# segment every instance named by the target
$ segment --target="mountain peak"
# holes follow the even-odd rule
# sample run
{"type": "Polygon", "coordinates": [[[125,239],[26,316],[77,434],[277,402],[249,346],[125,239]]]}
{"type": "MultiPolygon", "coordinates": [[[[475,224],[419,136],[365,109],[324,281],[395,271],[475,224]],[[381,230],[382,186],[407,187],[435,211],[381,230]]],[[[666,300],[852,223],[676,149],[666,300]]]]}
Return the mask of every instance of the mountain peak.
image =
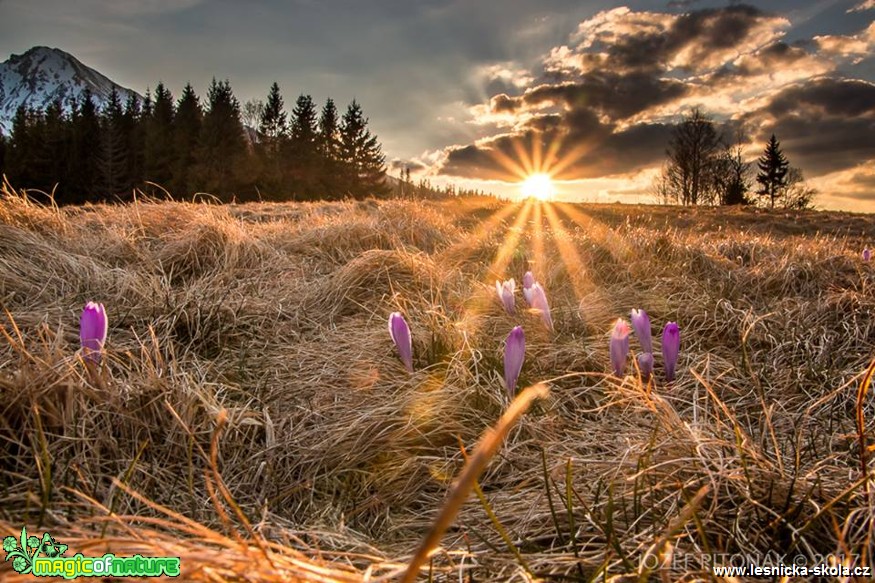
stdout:
{"type": "Polygon", "coordinates": [[[0,133],[10,133],[14,115],[20,106],[42,109],[56,101],[60,101],[66,111],[70,110],[71,102],[80,99],[86,88],[90,90],[98,107],[104,106],[114,87],[123,102],[131,96],[142,99],[137,93],[115,83],[99,72],[83,64],[72,55],[60,49],[36,45],[22,54],[12,54],[8,60],[0,64],[0,133]]]}

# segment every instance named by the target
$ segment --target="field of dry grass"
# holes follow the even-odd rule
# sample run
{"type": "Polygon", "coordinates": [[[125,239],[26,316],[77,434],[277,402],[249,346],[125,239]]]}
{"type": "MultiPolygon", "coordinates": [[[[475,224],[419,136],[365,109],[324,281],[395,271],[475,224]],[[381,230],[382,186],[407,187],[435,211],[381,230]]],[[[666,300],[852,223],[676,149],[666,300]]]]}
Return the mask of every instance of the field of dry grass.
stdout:
{"type": "MultiPolygon", "coordinates": [[[[875,244],[875,222],[868,216],[835,213],[518,203],[479,199],[439,202],[398,201],[226,206],[163,203],[52,209],[7,192],[0,201],[0,460],[0,535],[47,528],[75,552],[182,556],[183,580],[372,580],[396,576],[431,527],[469,450],[509,405],[501,380],[504,338],[516,324],[525,329],[528,349],[519,384],[547,383],[551,392],[516,423],[420,576],[441,580],[709,580],[706,559],[718,553],[818,557],[838,552],[872,564],[874,511],[863,469],[875,424],[872,394],[859,391],[875,351],[875,270],[859,258],[863,246],[875,244]],[[660,358],[650,388],[630,369],[623,380],[609,374],[608,330],[634,307],[648,311],[657,335],[669,319],[680,324],[682,345],[677,381],[664,383],[660,358]],[[495,279],[520,278],[531,268],[551,299],[555,332],[546,331],[536,313],[506,314],[495,293],[495,279]],[[89,373],[78,354],[78,314],[89,299],[104,303],[111,322],[106,357],[99,374],[89,373]],[[403,311],[413,334],[415,373],[407,374],[386,331],[387,316],[403,311]]],[[[16,580],[5,563],[0,574],[16,580]]]]}

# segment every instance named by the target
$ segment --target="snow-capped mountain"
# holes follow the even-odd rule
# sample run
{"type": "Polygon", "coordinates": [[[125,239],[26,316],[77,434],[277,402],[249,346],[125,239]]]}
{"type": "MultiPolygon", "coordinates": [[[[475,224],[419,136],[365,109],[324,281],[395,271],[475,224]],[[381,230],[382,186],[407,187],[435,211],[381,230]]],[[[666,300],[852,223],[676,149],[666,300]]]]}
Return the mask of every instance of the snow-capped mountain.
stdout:
{"type": "Polygon", "coordinates": [[[13,54],[8,60],[0,64],[0,132],[6,135],[10,133],[15,112],[23,104],[40,110],[59,98],[68,112],[71,99],[78,99],[86,87],[90,88],[97,107],[103,107],[114,86],[123,104],[132,94],[142,99],[136,92],[120,86],[95,70],[88,67],[71,55],[59,49],[37,46],[20,55],[13,54]]]}

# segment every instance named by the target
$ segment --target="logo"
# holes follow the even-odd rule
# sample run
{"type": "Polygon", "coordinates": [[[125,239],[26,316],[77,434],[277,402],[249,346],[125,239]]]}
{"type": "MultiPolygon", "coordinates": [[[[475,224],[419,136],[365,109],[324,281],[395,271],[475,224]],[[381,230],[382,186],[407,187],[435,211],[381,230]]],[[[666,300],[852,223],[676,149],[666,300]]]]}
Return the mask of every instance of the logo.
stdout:
{"type": "Polygon", "coordinates": [[[29,536],[23,526],[19,540],[12,536],[5,537],[2,542],[3,550],[6,554],[5,561],[12,561],[12,569],[19,573],[41,576],[63,577],[68,580],[77,577],[156,577],[164,575],[175,577],[180,574],[180,557],[144,557],[140,554],[128,557],[118,556],[111,553],[98,557],[86,557],[79,553],[71,557],[64,557],[69,545],[60,543],[46,531],[41,539],[35,536],[29,536]]]}

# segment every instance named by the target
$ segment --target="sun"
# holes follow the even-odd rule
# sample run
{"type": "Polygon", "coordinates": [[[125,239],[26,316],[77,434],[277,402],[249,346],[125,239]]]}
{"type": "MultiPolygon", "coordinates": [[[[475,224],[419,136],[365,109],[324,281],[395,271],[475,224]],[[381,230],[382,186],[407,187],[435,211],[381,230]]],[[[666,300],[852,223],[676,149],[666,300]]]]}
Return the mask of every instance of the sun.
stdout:
{"type": "Polygon", "coordinates": [[[547,201],[552,200],[555,196],[555,188],[551,178],[548,174],[542,173],[537,173],[529,176],[521,183],[520,187],[522,195],[527,198],[533,198],[542,201],[547,201]]]}

